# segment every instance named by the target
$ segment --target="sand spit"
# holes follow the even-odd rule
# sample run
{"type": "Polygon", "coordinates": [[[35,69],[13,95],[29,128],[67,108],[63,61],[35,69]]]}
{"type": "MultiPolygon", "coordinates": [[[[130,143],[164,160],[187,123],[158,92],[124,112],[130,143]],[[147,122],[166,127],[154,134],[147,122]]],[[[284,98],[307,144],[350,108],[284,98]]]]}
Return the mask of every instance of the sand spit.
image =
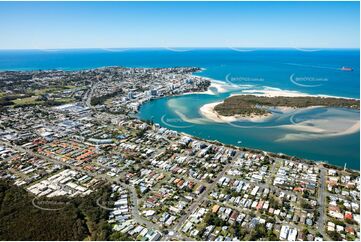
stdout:
{"type": "Polygon", "coordinates": [[[220,115],[214,110],[215,106],[223,102],[214,102],[216,103],[211,103],[203,105],[200,109],[200,111],[201,115],[208,119],[213,121],[216,122],[223,123],[239,121],[240,121],[263,122],[267,120],[272,117],[272,114],[262,115],[254,115],[247,117],[242,116],[238,115],[232,116],[224,116],[220,115]]]}
{"type": "MultiPolygon", "coordinates": [[[[309,122],[308,124],[303,123],[299,123],[295,125],[285,125],[280,127],[288,129],[295,131],[298,131],[298,133],[290,133],[274,141],[280,142],[295,141],[300,141],[314,139],[334,137],[353,134],[359,132],[360,128],[360,121],[357,121],[352,124],[344,129],[330,130],[322,124],[323,120],[313,121],[312,124],[314,126],[309,126],[309,122]]],[[[333,120],[332,124],[333,123],[335,127],[341,126],[341,127],[345,125],[345,123],[350,123],[344,120],[333,120]]]]}

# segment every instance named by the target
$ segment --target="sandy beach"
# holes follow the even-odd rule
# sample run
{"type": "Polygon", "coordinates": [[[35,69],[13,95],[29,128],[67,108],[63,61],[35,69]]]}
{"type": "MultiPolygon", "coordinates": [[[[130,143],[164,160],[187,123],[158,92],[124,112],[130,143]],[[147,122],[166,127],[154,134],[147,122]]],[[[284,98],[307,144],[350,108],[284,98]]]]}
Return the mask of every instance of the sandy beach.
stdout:
{"type": "MultiPolygon", "coordinates": [[[[338,98],[351,99],[353,98],[339,96],[335,96],[320,94],[309,94],[291,90],[283,90],[278,88],[266,87],[262,90],[254,89],[243,90],[241,94],[232,94],[231,96],[241,95],[245,95],[245,94],[257,96],[274,97],[282,96],[287,97],[306,97],[304,96],[311,97],[323,97],[338,98]]],[[[354,99],[357,100],[359,99],[354,99]]]]}
{"type": "MultiPolygon", "coordinates": [[[[297,141],[340,136],[349,135],[360,131],[360,120],[351,120],[343,118],[337,118],[332,120],[308,120],[297,123],[291,123],[292,115],[290,118],[291,124],[273,126],[291,131],[275,141],[278,142],[297,141]]],[[[272,118],[273,114],[269,114],[264,116],[252,116],[248,117],[234,116],[223,116],[218,114],[213,108],[222,102],[217,102],[204,105],[199,109],[202,116],[214,122],[223,123],[229,123],[237,121],[262,122],[272,118]]],[[[310,107],[298,109],[286,107],[278,107],[277,110],[286,114],[296,110],[301,112],[309,109],[318,108],[321,106],[313,106],[310,107]]]]}
{"type": "MultiPolygon", "coordinates": [[[[286,134],[282,137],[274,141],[281,142],[304,140],[347,135],[359,132],[360,128],[360,121],[356,121],[342,119],[326,120],[310,120],[297,123],[293,121],[293,117],[292,113],[296,113],[303,112],[307,110],[322,107],[320,106],[312,106],[304,108],[280,107],[272,107],[269,109],[271,112],[275,111],[277,113],[289,114],[291,124],[281,125],[277,126],[277,127],[289,130],[291,133],[286,134]]],[[[224,116],[219,114],[214,110],[215,106],[223,102],[214,102],[203,105],[199,110],[199,111],[203,118],[202,123],[206,120],[219,123],[230,123],[240,121],[259,123],[267,121],[273,118],[275,114],[271,113],[264,115],[253,115],[248,117],[239,115],[229,116],[224,116]]],[[[248,89],[244,90],[240,93],[230,95],[230,96],[245,95],[250,95],[270,97],[277,97],[281,96],[288,97],[322,97],[343,98],[350,99],[347,97],[334,96],[319,94],[309,94],[291,90],[284,90],[277,88],[269,87],[265,86],[264,89],[248,89]]],[[[215,95],[218,93],[222,93],[237,89],[224,82],[212,80],[211,79],[211,84],[206,92],[201,92],[198,94],[206,94],[215,95]]]]}
{"type": "MultiPolygon", "coordinates": [[[[259,90],[255,89],[249,90],[245,90],[241,92],[244,94],[250,94],[256,96],[275,97],[281,96],[290,97],[312,96],[316,96],[314,95],[312,95],[303,93],[296,91],[286,90],[282,90],[274,88],[267,88],[269,89],[259,90]]],[[[234,96],[239,95],[237,94],[235,95],[231,95],[234,96]]]]}
{"type": "Polygon", "coordinates": [[[225,93],[234,90],[241,89],[232,86],[222,81],[215,80],[208,78],[204,78],[210,80],[211,83],[207,90],[208,91],[198,92],[193,92],[190,94],[202,94],[215,95],[219,93],[225,93]]]}
{"type": "MultiPolygon", "coordinates": [[[[261,115],[254,115],[247,117],[238,115],[232,116],[223,116],[217,113],[214,109],[214,107],[223,102],[216,102],[203,105],[200,109],[201,115],[210,120],[216,122],[223,123],[227,122],[244,121],[259,122],[263,122],[271,118],[273,114],[261,115]]],[[[288,97],[303,97],[307,96],[311,97],[314,96],[321,97],[325,97],[344,98],[342,97],[331,96],[325,95],[316,95],[308,94],[296,91],[287,90],[283,90],[276,88],[266,87],[266,89],[260,90],[255,89],[249,90],[243,90],[241,94],[231,94],[230,96],[246,95],[250,95],[272,97],[277,97],[281,96],[288,97]]],[[[291,112],[296,110],[296,108],[288,107],[276,107],[271,110],[279,111],[283,113],[291,112]]],[[[212,83],[213,85],[220,90],[224,90],[226,85],[218,82],[212,83]]],[[[316,108],[321,106],[313,106],[311,107],[303,108],[298,110],[303,110],[316,108]]],[[[317,132],[317,128],[307,127],[303,127],[303,129],[312,129],[317,132]]]]}
{"type": "Polygon", "coordinates": [[[203,105],[200,109],[200,111],[201,115],[210,120],[221,123],[231,122],[240,121],[262,122],[263,122],[272,117],[272,114],[264,115],[254,115],[247,117],[237,115],[233,116],[223,116],[218,114],[214,109],[214,107],[223,102],[214,102],[216,103],[211,103],[203,105]]]}
{"type": "MultiPolygon", "coordinates": [[[[223,116],[218,114],[214,109],[216,105],[222,102],[216,102],[203,105],[200,109],[200,113],[206,118],[213,121],[222,123],[227,122],[241,121],[262,122],[270,118],[273,114],[263,115],[256,115],[248,117],[240,116],[223,116]]],[[[277,97],[281,96],[290,97],[303,97],[307,96],[311,97],[313,96],[322,97],[345,98],[345,97],[334,96],[326,95],[319,94],[319,95],[308,94],[296,91],[288,90],[282,90],[278,88],[268,87],[264,87],[266,88],[261,90],[255,89],[242,90],[242,93],[236,94],[232,94],[229,96],[246,95],[250,95],[270,97],[277,97]]],[[[204,94],[215,95],[218,93],[224,93],[229,91],[235,88],[224,82],[211,79],[210,78],[211,84],[207,91],[203,92],[196,92],[196,94],[204,94]]],[[[286,113],[295,110],[295,108],[287,107],[277,107],[276,110],[286,113]]],[[[317,106],[309,107],[310,108],[314,108],[317,106]]]]}
{"type": "MultiPolygon", "coordinates": [[[[263,122],[271,118],[273,114],[261,115],[254,115],[247,117],[238,115],[230,116],[223,116],[217,113],[214,109],[214,107],[223,102],[214,102],[216,103],[211,103],[203,105],[200,109],[201,115],[210,120],[221,123],[230,122],[240,121],[263,122]]],[[[268,97],[277,96],[289,96],[293,97],[300,96],[306,96],[307,94],[302,93],[294,91],[282,90],[269,88],[265,90],[243,90],[242,93],[255,95],[258,96],[270,96],[268,97]]],[[[277,107],[276,110],[283,112],[289,112],[295,110],[295,108],[287,107],[277,107]]],[[[216,82],[213,84],[213,80],[212,83],[216,88],[222,89],[226,85],[216,82]]],[[[233,94],[230,96],[245,95],[243,94],[233,94]]]]}

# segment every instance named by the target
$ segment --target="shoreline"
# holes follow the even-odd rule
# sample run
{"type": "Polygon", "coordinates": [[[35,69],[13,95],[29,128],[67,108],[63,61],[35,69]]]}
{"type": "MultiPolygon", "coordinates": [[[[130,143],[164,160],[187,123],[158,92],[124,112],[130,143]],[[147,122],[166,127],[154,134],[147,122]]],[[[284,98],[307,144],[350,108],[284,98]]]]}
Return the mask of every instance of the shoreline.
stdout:
{"type": "Polygon", "coordinates": [[[217,80],[206,77],[201,77],[204,78],[210,81],[211,84],[210,85],[207,90],[207,91],[200,92],[184,93],[187,94],[202,94],[215,95],[218,93],[224,93],[229,92],[233,90],[237,90],[237,88],[233,88],[231,87],[226,83],[222,81],[217,80]],[[211,88],[215,88],[217,91],[215,92],[211,90],[211,88]]]}
{"type": "Polygon", "coordinates": [[[210,120],[216,122],[221,123],[225,123],[239,121],[240,121],[263,122],[272,117],[271,113],[264,115],[253,115],[248,117],[244,116],[237,115],[229,116],[224,116],[219,114],[214,110],[215,106],[223,102],[213,102],[215,103],[211,103],[203,105],[199,110],[201,115],[210,120]]]}
{"type": "MultiPolygon", "coordinates": [[[[236,149],[241,149],[246,152],[250,152],[267,154],[268,155],[272,157],[286,157],[286,159],[288,159],[293,160],[291,159],[301,160],[302,162],[309,163],[317,165],[334,167],[336,169],[343,169],[343,166],[336,165],[323,160],[317,160],[306,158],[302,158],[296,155],[287,154],[282,152],[268,151],[263,149],[245,146],[241,146],[233,144],[225,143],[222,142],[217,140],[212,140],[199,137],[198,137],[194,135],[179,131],[176,131],[180,134],[190,137],[194,139],[206,141],[207,142],[214,143],[222,145],[236,149]]],[[[355,170],[357,169],[347,167],[346,170],[353,172],[361,173],[360,172],[360,170],[355,170]]]]}
{"type": "MultiPolygon", "coordinates": [[[[360,129],[360,121],[356,121],[350,126],[348,128],[337,131],[330,131],[327,133],[325,133],[325,130],[320,127],[321,126],[323,121],[316,121],[318,122],[314,122],[315,126],[309,126],[308,127],[307,122],[301,122],[296,125],[285,125],[281,126],[282,128],[301,132],[308,133],[306,138],[305,134],[299,133],[293,133],[287,134],[283,137],[277,140],[278,141],[297,141],[304,140],[304,138],[310,139],[317,139],[321,135],[324,137],[336,137],[340,136],[353,134],[359,131],[360,129]]],[[[339,123],[340,126],[342,126],[342,123],[339,123]]]]}
{"type": "MultiPolygon", "coordinates": [[[[342,168],[342,167],[323,160],[316,160],[285,153],[279,152],[269,151],[257,148],[241,145],[229,144],[225,143],[215,140],[206,139],[190,134],[184,132],[176,131],[181,134],[200,140],[202,140],[210,142],[214,142],[237,149],[241,149],[246,150],[252,152],[264,152],[274,157],[284,156],[297,159],[316,164],[323,165],[328,165],[333,167],[342,168]]],[[[298,91],[288,90],[284,90],[277,88],[269,87],[265,86],[266,89],[252,89],[242,90],[242,93],[253,95],[264,95],[287,96],[291,95],[296,96],[305,96],[328,97],[341,98],[359,100],[361,100],[357,98],[336,96],[320,94],[312,94],[302,93],[298,91]]],[[[236,121],[243,121],[241,120],[256,122],[261,122],[268,119],[272,117],[273,114],[249,118],[245,117],[219,117],[220,115],[216,113],[211,112],[211,109],[220,102],[215,102],[213,103],[209,103],[202,106],[199,111],[202,116],[202,111],[209,115],[215,120],[222,123],[236,121]]],[[[206,91],[190,92],[174,95],[162,97],[163,98],[167,98],[173,96],[179,96],[195,94],[201,94],[216,95],[218,94],[208,89],[211,87],[215,87],[218,93],[225,92],[229,92],[233,90],[239,90],[243,88],[233,88],[229,86],[226,82],[199,75],[201,76],[198,76],[207,79],[210,81],[210,85],[206,91]],[[229,87],[228,91],[221,87],[229,87]]],[[[278,107],[278,111],[279,110],[283,112],[292,111],[297,108],[285,107],[278,107]]],[[[354,173],[359,171],[352,168],[346,168],[354,173]]],[[[240,93],[234,93],[229,96],[241,95],[245,95],[240,93]]],[[[314,108],[318,106],[308,107],[309,108],[314,108]]]]}
{"type": "MultiPolygon", "coordinates": [[[[239,115],[225,116],[221,115],[214,110],[215,106],[219,104],[223,103],[223,101],[219,102],[215,102],[206,104],[200,107],[199,112],[202,116],[212,121],[220,123],[232,122],[239,121],[262,122],[266,121],[271,118],[272,118],[273,114],[271,113],[263,115],[259,115],[243,116],[239,115]]],[[[296,91],[288,90],[283,90],[276,88],[269,88],[261,90],[254,89],[244,90],[239,94],[232,94],[228,97],[247,95],[261,96],[268,97],[327,97],[358,100],[360,99],[344,97],[327,95],[319,94],[308,94],[296,91]]],[[[292,111],[297,110],[297,108],[282,106],[278,107],[273,108],[284,113],[292,111]]],[[[311,106],[306,108],[313,108],[320,107],[322,106],[311,106]]]]}
{"type": "Polygon", "coordinates": [[[229,96],[246,95],[262,96],[267,97],[314,97],[331,98],[350,99],[355,100],[359,100],[361,99],[348,97],[337,96],[322,94],[313,94],[303,93],[298,91],[288,90],[283,90],[278,88],[266,87],[266,89],[256,90],[258,89],[252,89],[244,90],[243,89],[242,94],[232,94],[229,96]]]}

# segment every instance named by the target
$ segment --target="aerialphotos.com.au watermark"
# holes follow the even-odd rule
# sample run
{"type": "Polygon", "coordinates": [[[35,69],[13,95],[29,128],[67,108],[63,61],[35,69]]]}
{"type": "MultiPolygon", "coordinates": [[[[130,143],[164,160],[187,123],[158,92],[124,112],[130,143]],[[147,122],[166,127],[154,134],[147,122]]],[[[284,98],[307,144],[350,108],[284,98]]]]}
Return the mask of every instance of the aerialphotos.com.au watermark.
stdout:
{"type": "MultiPolygon", "coordinates": [[[[227,121],[226,123],[231,126],[238,128],[247,129],[255,129],[253,128],[262,129],[277,128],[282,126],[286,124],[282,123],[275,123],[274,121],[281,118],[282,119],[286,118],[289,120],[289,124],[292,125],[298,125],[301,121],[297,121],[296,115],[301,114],[299,113],[303,111],[302,110],[294,109],[295,110],[287,111],[282,111],[278,112],[274,110],[273,110],[269,116],[262,116],[258,118],[261,118],[257,121],[252,121],[252,118],[243,120],[239,119],[241,120],[227,121]]],[[[302,122],[307,120],[305,119],[304,121],[303,119],[302,122]]]]}
{"type": "Polygon", "coordinates": [[[185,123],[182,119],[178,118],[167,118],[165,113],[161,118],[161,122],[166,125],[170,127],[177,128],[189,128],[195,126],[192,124],[183,124],[185,123]]]}
{"type": "MultiPolygon", "coordinates": [[[[262,122],[255,122],[259,125],[251,125],[249,124],[250,122],[253,123],[252,121],[232,121],[234,122],[228,121],[226,122],[227,124],[236,128],[247,129],[264,129],[277,128],[282,126],[282,124],[278,124],[274,123],[275,124],[270,123],[267,119],[262,122]],[[266,125],[260,125],[262,124],[268,124],[266,125]]],[[[288,118],[291,125],[297,125],[300,123],[295,120],[295,115],[296,117],[297,113],[291,114],[293,113],[287,114],[286,113],[283,115],[290,115],[289,118],[288,118]]]]}
{"type": "Polygon", "coordinates": [[[329,81],[328,78],[321,77],[305,76],[299,77],[295,77],[295,73],[293,73],[289,78],[292,83],[298,86],[303,87],[318,87],[323,85],[324,83],[329,81]],[[308,83],[312,83],[313,84],[308,84],[308,83]]]}
{"type": "Polygon", "coordinates": [[[228,73],[225,78],[225,80],[229,85],[236,86],[240,86],[244,84],[246,83],[244,82],[261,82],[265,81],[265,79],[260,77],[255,77],[237,76],[232,76],[232,74],[230,73],[228,73]]]}
{"type": "Polygon", "coordinates": [[[127,48],[102,48],[101,50],[109,52],[124,52],[130,50],[127,48]]]}
{"type": "Polygon", "coordinates": [[[297,114],[294,114],[290,116],[289,120],[291,124],[296,125],[299,123],[296,121],[295,120],[295,115],[297,114]]]}
{"type": "Polygon", "coordinates": [[[35,197],[32,201],[32,205],[36,208],[47,211],[56,211],[64,209],[65,206],[70,204],[69,202],[50,200],[38,200],[41,198],[35,197]]]}
{"type": "Polygon", "coordinates": [[[163,47],[164,49],[174,52],[188,52],[193,50],[189,48],[173,47],[163,47]]]}
{"type": "MultiPolygon", "coordinates": [[[[297,43],[297,41],[292,41],[288,43],[288,46],[290,46],[290,48],[301,52],[318,52],[323,50],[321,48],[309,47],[301,47],[299,43],[297,43]]],[[[311,46],[315,44],[312,43],[307,43],[307,45],[311,46]]],[[[324,43],[322,44],[326,44],[328,43],[324,43]]]]}
{"type": "Polygon", "coordinates": [[[321,51],[321,49],[309,48],[303,48],[293,47],[293,49],[304,52],[316,52],[321,51]]]}
{"type": "Polygon", "coordinates": [[[238,52],[252,52],[257,50],[255,49],[248,48],[234,47],[227,47],[228,49],[238,52]]]}
{"type": "MultiPolygon", "coordinates": [[[[249,123],[254,123],[252,121],[248,121],[236,120],[234,121],[226,121],[227,124],[234,127],[243,129],[247,129],[264,128],[272,128],[278,126],[276,125],[269,125],[265,126],[255,125],[250,125],[249,123]],[[246,123],[248,123],[248,124],[249,125],[245,124],[246,123]]],[[[265,123],[266,121],[264,122],[257,122],[258,124],[265,123]]]]}
{"type": "Polygon", "coordinates": [[[113,206],[114,204],[114,203],[109,201],[107,202],[106,203],[106,204],[100,202],[101,198],[100,196],[96,201],[96,204],[101,208],[106,210],[111,211],[115,210],[115,208],[107,207],[109,206],[113,206]]]}
{"type": "MultiPolygon", "coordinates": [[[[267,50],[267,48],[256,48],[238,47],[234,47],[229,45],[225,48],[227,48],[234,51],[239,52],[253,52],[259,50],[267,50]]],[[[290,47],[288,47],[288,49],[292,49],[303,52],[318,52],[323,50],[319,48],[307,48],[297,47],[293,45],[290,47]]],[[[270,49],[269,47],[268,50],[270,49]]]]}

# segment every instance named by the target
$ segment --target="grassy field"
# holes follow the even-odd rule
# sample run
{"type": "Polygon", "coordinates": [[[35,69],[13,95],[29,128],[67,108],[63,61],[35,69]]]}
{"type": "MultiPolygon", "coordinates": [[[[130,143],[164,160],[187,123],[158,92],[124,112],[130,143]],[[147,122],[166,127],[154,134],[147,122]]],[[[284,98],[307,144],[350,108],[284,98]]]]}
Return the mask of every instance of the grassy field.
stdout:
{"type": "Polygon", "coordinates": [[[75,88],[79,88],[76,86],[66,86],[62,87],[52,87],[40,89],[34,91],[30,91],[35,95],[40,95],[48,93],[53,93],[66,90],[67,90],[75,88]]]}
{"type": "MultiPolygon", "coordinates": [[[[47,105],[46,101],[44,101],[38,100],[39,96],[30,96],[32,97],[20,98],[13,100],[14,104],[13,106],[15,107],[18,106],[24,106],[39,105],[43,105],[43,104],[47,105]]],[[[59,103],[56,105],[60,105],[70,103],[75,101],[75,99],[73,98],[58,98],[53,100],[51,100],[59,103]]]]}
{"type": "Polygon", "coordinates": [[[14,100],[12,101],[16,104],[14,105],[31,105],[40,104],[44,102],[42,101],[38,101],[38,96],[30,96],[32,97],[20,98],[14,100]]]}

